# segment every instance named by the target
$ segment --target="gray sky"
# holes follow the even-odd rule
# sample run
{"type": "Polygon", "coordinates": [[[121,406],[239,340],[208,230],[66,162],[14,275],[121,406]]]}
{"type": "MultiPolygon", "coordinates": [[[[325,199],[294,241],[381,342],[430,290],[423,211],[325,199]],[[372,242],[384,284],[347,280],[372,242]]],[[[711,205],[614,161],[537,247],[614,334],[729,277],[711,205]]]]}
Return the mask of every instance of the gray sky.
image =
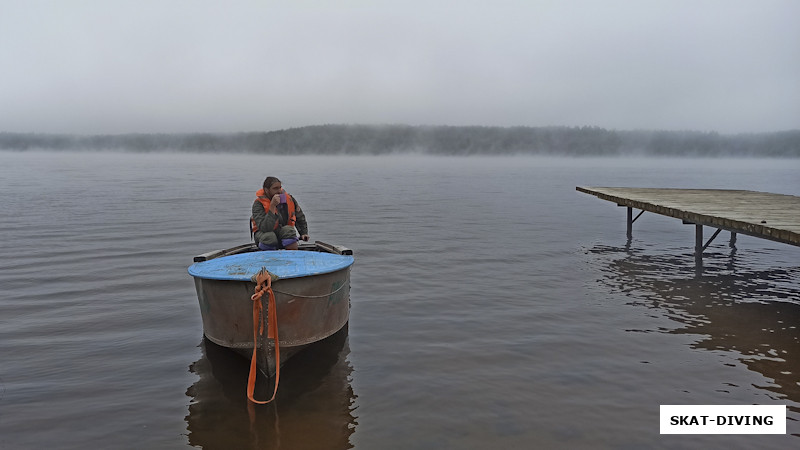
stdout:
{"type": "Polygon", "coordinates": [[[325,123],[383,123],[516,126],[587,125],[618,129],[687,129],[728,133],[800,129],[800,1],[794,0],[538,0],[445,1],[429,0],[228,1],[0,0],[0,131],[92,133],[265,131],[325,123]]]}

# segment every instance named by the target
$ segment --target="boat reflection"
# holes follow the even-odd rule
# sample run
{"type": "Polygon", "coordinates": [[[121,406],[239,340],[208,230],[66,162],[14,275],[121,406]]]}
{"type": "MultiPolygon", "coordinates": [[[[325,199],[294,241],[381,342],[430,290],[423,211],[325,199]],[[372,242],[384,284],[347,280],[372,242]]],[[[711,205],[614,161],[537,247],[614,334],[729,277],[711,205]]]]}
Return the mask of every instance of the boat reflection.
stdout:
{"type": "MultiPolygon", "coordinates": [[[[356,396],[350,384],[352,367],[349,361],[348,328],[346,324],[342,330],[302,351],[282,366],[279,389],[275,401],[267,405],[254,405],[245,399],[249,361],[229,350],[213,343],[204,338],[200,345],[203,355],[199,360],[190,365],[189,371],[198,375],[200,379],[187,389],[186,395],[192,398],[187,417],[189,445],[207,449],[230,448],[305,448],[343,449],[352,448],[350,438],[357,424],[353,411],[356,396]]],[[[269,398],[272,393],[272,383],[260,378],[254,398],[269,398]]]]}
{"type": "MultiPolygon", "coordinates": [[[[737,256],[735,247],[706,259],[702,272],[697,274],[691,254],[666,254],[627,247],[595,246],[587,251],[601,260],[597,267],[606,274],[599,280],[615,292],[622,293],[631,298],[630,304],[657,309],[683,326],[670,330],[661,330],[669,333],[700,335],[699,339],[692,344],[692,348],[728,352],[748,368],[774,381],[766,385],[756,386],[774,393],[773,397],[800,403],[800,299],[800,266],[782,264],[776,268],[767,251],[762,254],[748,250],[747,260],[743,261],[743,256],[737,256]]],[[[790,409],[800,412],[798,408],[789,404],[790,409]]]]}

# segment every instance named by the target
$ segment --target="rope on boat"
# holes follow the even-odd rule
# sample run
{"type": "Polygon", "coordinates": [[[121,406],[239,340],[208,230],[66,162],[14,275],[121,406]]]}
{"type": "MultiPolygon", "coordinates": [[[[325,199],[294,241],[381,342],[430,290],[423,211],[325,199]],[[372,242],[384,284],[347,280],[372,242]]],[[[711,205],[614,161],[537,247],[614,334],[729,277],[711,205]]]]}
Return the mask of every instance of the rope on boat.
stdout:
{"type": "Polygon", "coordinates": [[[266,404],[271,402],[275,399],[278,387],[280,372],[280,359],[279,344],[275,298],[273,290],[271,286],[272,280],[271,274],[263,267],[253,278],[257,285],[254,293],[251,297],[253,304],[253,317],[254,343],[247,388],[247,396],[250,401],[257,404],[266,404]],[[264,324],[262,319],[263,311],[262,297],[264,293],[268,293],[268,302],[267,337],[274,340],[275,350],[275,355],[276,377],[273,395],[269,400],[263,401],[256,400],[253,396],[257,372],[257,360],[258,338],[263,335],[264,324]]]}
{"type": "Polygon", "coordinates": [[[345,287],[350,286],[347,284],[342,284],[342,286],[331,292],[323,295],[304,295],[296,294],[280,291],[276,289],[273,289],[274,292],[294,297],[303,298],[326,298],[340,291],[345,287]]]}

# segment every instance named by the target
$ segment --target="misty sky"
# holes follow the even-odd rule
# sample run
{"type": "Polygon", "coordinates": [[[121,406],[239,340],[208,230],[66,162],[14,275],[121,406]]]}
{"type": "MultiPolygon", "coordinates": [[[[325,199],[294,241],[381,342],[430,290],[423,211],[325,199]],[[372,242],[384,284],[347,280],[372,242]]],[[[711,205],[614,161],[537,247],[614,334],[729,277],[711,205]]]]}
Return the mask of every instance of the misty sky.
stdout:
{"type": "Polygon", "coordinates": [[[800,0],[760,0],[444,1],[428,0],[228,1],[0,0],[0,131],[60,133],[201,132],[267,131],[308,125],[337,123],[528,126],[597,126],[616,129],[658,129],[715,131],[728,133],[800,129],[800,0]]]}

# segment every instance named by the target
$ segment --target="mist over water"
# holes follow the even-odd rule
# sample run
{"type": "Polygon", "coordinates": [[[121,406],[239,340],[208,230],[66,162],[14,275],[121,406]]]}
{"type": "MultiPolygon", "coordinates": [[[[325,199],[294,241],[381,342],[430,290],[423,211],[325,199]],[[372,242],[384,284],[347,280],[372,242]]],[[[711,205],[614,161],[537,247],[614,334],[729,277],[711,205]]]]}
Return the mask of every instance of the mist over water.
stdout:
{"type": "Polygon", "coordinates": [[[723,234],[708,248],[702,275],[693,266],[694,228],[648,212],[635,222],[632,240],[625,237],[625,209],[575,191],[575,185],[743,189],[800,195],[799,160],[723,159],[364,156],[353,157],[27,152],[0,154],[3,238],[0,282],[0,448],[84,448],[102,443],[103,448],[508,448],[790,448],[798,445],[800,410],[800,248],[740,235],[732,248],[723,234]],[[195,254],[248,242],[248,215],[255,193],[266,175],[276,175],[300,203],[309,220],[311,238],[348,246],[356,253],[351,282],[351,318],[348,330],[286,364],[276,406],[248,408],[245,396],[247,361],[204,341],[194,285],[186,270],[195,254]],[[787,436],[660,436],[658,430],[659,404],[788,404],[787,436]]]}
{"type": "Polygon", "coordinates": [[[619,130],[588,126],[573,127],[561,126],[532,127],[528,126],[497,127],[481,126],[414,126],[399,124],[387,125],[338,125],[328,124],[260,132],[220,133],[151,134],[89,135],[19,133],[0,132],[0,150],[108,151],[161,152],[166,150],[196,153],[248,153],[282,155],[372,155],[422,154],[438,156],[511,155],[574,157],[640,156],[674,157],[759,157],[800,158],[800,129],[758,133],[721,134],[713,131],[637,130],[619,130]]]}

